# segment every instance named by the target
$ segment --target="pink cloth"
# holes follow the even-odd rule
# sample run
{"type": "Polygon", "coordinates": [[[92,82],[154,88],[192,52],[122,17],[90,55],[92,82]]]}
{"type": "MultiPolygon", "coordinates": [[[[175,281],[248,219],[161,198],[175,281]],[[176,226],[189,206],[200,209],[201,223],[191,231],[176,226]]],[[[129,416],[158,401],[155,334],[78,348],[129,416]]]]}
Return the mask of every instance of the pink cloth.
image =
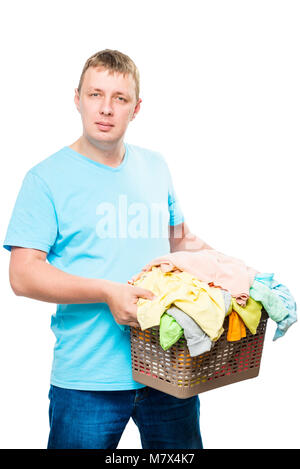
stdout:
{"type": "Polygon", "coordinates": [[[220,287],[230,292],[230,293],[240,305],[245,306],[249,295],[249,290],[258,271],[245,265],[243,261],[223,254],[215,250],[209,249],[204,249],[198,252],[180,251],[167,254],[153,260],[144,267],[140,273],[134,276],[131,280],[135,281],[146,271],[151,270],[153,266],[159,266],[162,272],[181,271],[186,271],[201,281],[211,284],[211,286],[220,287]]]}

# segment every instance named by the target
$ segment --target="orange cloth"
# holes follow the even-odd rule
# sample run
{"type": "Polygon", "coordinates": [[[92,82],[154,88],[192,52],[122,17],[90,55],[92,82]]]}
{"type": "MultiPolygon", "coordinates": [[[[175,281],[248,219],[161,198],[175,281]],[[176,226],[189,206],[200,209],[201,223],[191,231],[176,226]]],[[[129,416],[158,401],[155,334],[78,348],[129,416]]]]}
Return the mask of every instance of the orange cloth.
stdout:
{"type": "Polygon", "coordinates": [[[237,313],[236,313],[233,309],[229,316],[229,323],[227,336],[227,340],[230,341],[237,341],[244,337],[246,337],[246,329],[244,323],[237,313]]]}

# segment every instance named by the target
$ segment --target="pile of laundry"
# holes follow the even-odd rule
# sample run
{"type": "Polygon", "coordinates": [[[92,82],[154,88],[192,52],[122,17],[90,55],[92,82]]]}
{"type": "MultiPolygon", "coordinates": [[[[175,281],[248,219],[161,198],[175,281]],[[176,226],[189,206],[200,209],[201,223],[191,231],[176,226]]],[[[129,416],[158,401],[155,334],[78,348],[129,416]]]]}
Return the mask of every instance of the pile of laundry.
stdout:
{"type": "Polygon", "coordinates": [[[273,340],[282,337],[293,323],[297,322],[297,308],[296,303],[288,288],[275,280],[273,273],[261,273],[250,267],[240,260],[211,249],[205,249],[197,252],[181,251],[167,254],[153,260],[143,268],[141,272],[133,277],[128,283],[152,291],[155,296],[154,300],[139,298],[137,305],[137,318],[142,330],[159,325],[160,344],[165,351],[184,336],[191,356],[196,356],[210,350],[224,332],[223,324],[226,316],[229,316],[227,341],[237,341],[246,336],[246,327],[252,334],[256,334],[263,308],[277,325],[273,340]]]}

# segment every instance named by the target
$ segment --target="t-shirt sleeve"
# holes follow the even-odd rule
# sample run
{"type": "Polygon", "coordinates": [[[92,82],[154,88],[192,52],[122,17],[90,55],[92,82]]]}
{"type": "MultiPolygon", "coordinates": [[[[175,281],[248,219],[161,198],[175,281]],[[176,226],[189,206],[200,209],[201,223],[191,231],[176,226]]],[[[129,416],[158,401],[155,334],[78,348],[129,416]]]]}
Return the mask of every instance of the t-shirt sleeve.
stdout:
{"type": "Polygon", "coordinates": [[[38,249],[48,253],[55,242],[57,235],[57,218],[53,200],[47,183],[39,176],[30,170],[26,174],[24,178],[15,203],[4,241],[3,247],[11,252],[11,246],[15,246],[38,249]]]}
{"type": "Polygon", "coordinates": [[[169,223],[172,227],[173,226],[180,224],[184,222],[184,216],[182,211],[180,205],[177,195],[175,191],[171,174],[167,164],[168,182],[168,201],[170,217],[169,223]]]}

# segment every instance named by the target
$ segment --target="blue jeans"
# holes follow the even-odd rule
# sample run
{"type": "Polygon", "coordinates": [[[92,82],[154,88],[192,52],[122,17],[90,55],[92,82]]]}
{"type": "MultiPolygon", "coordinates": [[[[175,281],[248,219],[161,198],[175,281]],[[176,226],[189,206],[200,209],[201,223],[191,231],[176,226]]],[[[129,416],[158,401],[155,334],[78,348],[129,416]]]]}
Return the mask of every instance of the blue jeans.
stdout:
{"type": "Polygon", "coordinates": [[[49,410],[50,430],[48,444],[48,449],[116,449],[126,425],[131,417],[139,429],[140,436],[143,449],[202,449],[202,442],[199,424],[200,404],[198,395],[185,399],[179,399],[149,387],[142,388],[137,390],[111,391],[86,391],[66,389],[51,385],[49,394],[50,404],[49,410]]]}

